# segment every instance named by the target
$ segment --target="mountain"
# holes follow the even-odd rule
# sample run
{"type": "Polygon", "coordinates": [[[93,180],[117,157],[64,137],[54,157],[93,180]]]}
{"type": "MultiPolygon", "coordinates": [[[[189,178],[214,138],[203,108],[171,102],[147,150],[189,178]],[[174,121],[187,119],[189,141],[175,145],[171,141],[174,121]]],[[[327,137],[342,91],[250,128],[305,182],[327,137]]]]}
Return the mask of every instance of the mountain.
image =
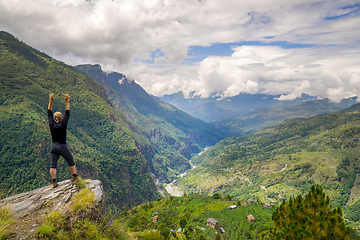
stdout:
{"type": "Polygon", "coordinates": [[[347,108],[356,103],[357,97],[352,97],[354,98],[345,99],[340,102],[336,103],[326,99],[310,101],[306,101],[298,105],[275,108],[259,108],[249,113],[214,122],[212,124],[219,130],[225,133],[229,137],[238,137],[248,133],[258,131],[264,128],[278,124],[288,119],[299,117],[309,117],[341,110],[347,108]]]}
{"type": "MultiPolygon", "coordinates": [[[[101,180],[104,186],[107,199],[110,203],[120,206],[144,202],[161,197],[154,182],[145,158],[138,149],[152,149],[152,145],[148,138],[147,133],[139,126],[129,121],[119,109],[111,104],[107,97],[105,89],[92,78],[80,71],[26,45],[11,35],[2,31],[0,35],[0,172],[1,191],[6,195],[11,195],[45,186],[51,183],[49,172],[49,150],[51,139],[47,117],[47,109],[49,98],[49,93],[53,92],[57,98],[53,104],[53,110],[64,111],[65,103],[62,97],[67,92],[70,96],[70,104],[71,110],[67,133],[68,137],[68,145],[74,157],[80,176],[101,180]]],[[[61,158],[58,165],[58,181],[71,178],[66,162],[61,158]]]]}
{"type": "Polygon", "coordinates": [[[346,223],[359,230],[360,222],[358,207],[360,203],[360,119],[360,103],[343,110],[310,118],[295,118],[257,132],[245,135],[241,137],[224,139],[198,156],[192,157],[192,162],[196,167],[187,171],[186,175],[173,183],[178,189],[182,188],[186,194],[193,192],[200,192],[207,195],[219,194],[242,198],[256,197],[264,201],[275,202],[307,192],[312,184],[321,184],[327,194],[331,197],[333,207],[340,206],[345,209],[345,215],[346,223]]]}
{"type": "Polygon", "coordinates": [[[148,154],[148,158],[151,158],[152,164],[149,164],[153,173],[163,182],[170,182],[181,173],[190,168],[189,160],[192,155],[199,153],[202,148],[216,144],[219,140],[223,139],[223,134],[208,123],[201,121],[153,96],[146,93],[146,91],[133,80],[120,73],[115,72],[107,73],[103,72],[100,65],[94,65],[86,64],[75,67],[92,77],[105,88],[110,101],[122,111],[128,119],[137,124],[141,125],[147,133],[155,151],[148,154]]]}
{"type": "Polygon", "coordinates": [[[252,94],[246,94],[242,93],[236,96],[225,98],[215,97],[203,98],[194,95],[194,92],[190,94],[188,98],[185,98],[181,91],[170,95],[165,95],[159,99],[172,105],[201,120],[209,122],[218,121],[232,117],[246,114],[259,108],[268,108],[288,106],[298,105],[305,101],[315,100],[315,98],[305,94],[301,97],[294,100],[288,100],[280,101],[276,99],[280,97],[280,95],[252,94]]]}

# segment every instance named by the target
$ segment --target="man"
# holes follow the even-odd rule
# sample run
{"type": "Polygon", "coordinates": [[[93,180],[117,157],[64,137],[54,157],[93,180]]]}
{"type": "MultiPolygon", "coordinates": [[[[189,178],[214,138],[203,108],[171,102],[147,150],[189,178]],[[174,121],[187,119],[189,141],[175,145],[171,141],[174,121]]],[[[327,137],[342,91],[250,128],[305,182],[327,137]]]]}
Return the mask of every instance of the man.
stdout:
{"type": "Polygon", "coordinates": [[[76,173],[76,168],[74,160],[72,155],[67,146],[66,141],[66,137],[67,125],[70,113],[70,106],[69,102],[70,96],[66,93],[64,99],[66,101],[66,105],[64,117],[63,118],[61,112],[56,112],[53,115],[52,108],[52,104],[55,99],[53,93],[49,94],[48,116],[49,124],[51,132],[52,138],[52,142],[50,148],[50,158],[51,162],[50,171],[50,176],[51,174],[53,188],[57,188],[58,184],[56,180],[56,173],[57,163],[60,156],[62,156],[67,162],[69,166],[70,171],[73,176],[72,178],[72,182],[76,181],[78,177],[76,173]]]}

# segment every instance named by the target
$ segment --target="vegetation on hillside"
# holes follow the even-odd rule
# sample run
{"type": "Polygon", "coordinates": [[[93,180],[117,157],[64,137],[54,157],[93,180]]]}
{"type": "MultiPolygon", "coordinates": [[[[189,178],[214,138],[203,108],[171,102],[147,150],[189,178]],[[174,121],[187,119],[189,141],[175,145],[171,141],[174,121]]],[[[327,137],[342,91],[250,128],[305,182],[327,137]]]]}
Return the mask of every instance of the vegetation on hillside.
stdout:
{"type": "Polygon", "coordinates": [[[215,198],[202,196],[194,194],[181,197],[172,197],[161,200],[140,205],[127,210],[121,211],[120,220],[126,222],[127,230],[140,239],[161,239],[149,237],[151,230],[154,229],[159,232],[163,239],[251,239],[268,237],[270,230],[273,226],[271,219],[273,208],[268,208],[260,203],[249,204],[246,200],[231,200],[226,197],[219,196],[215,198]],[[207,223],[208,218],[213,218],[221,223],[222,229],[218,226],[211,227],[207,223]],[[252,214],[255,218],[255,222],[249,222],[247,217],[252,214]],[[236,203],[239,207],[230,211],[228,207],[236,203]],[[247,202],[247,207],[244,202],[247,202]]]}
{"type": "MultiPolygon", "coordinates": [[[[67,136],[68,145],[73,155],[81,176],[102,180],[109,201],[119,206],[149,201],[160,197],[152,180],[146,160],[138,148],[152,148],[144,130],[131,122],[115,107],[108,100],[105,90],[90,77],[78,70],[55,60],[45,54],[25,45],[6,32],[0,32],[0,180],[2,189],[10,195],[41,187],[51,183],[49,172],[49,149],[51,137],[47,120],[47,106],[50,92],[54,92],[57,98],[53,104],[53,111],[64,111],[65,103],[61,97],[67,92],[70,96],[70,104],[71,108],[67,136]]],[[[58,166],[58,181],[71,177],[66,162],[60,159],[58,166]]]]}
{"type": "MultiPolygon", "coordinates": [[[[360,239],[356,232],[345,225],[341,207],[333,209],[330,204],[330,198],[326,196],[320,185],[313,185],[308,194],[287,200],[283,200],[281,204],[270,206],[265,204],[259,199],[254,200],[234,198],[230,196],[223,196],[217,193],[212,196],[202,196],[198,194],[185,195],[181,197],[169,197],[130,207],[125,207],[120,211],[116,210],[106,213],[102,211],[103,218],[94,217],[93,213],[98,211],[92,203],[93,192],[85,187],[78,193],[66,212],[56,211],[48,212],[43,218],[41,225],[37,227],[35,234],[31,236],[37,239],[131,239],[168,240],[189,239],[206,240],[221,239],[225,240],[258,239],[349,239],[356,240],[360,239]],[[211,225],[212,221],[217,221],[216,225],[211,225]],[[80,206],[78,202],[88,203],[80,206]],[[228,208],[236,204],[236,208],[228,208]]],[[[11,221],[5,230],[9,233],[4,238],[11,236],[11,221]]],[[[0,220],[4,216],[0,214],[0,220]]]]}
{"type": "Polygon", "coordinates": [[[133,80],[129,79],[124,75],[116,72],[108,73],[103,72],[99,65],[94,65],[86,64],[75,67],[92,77],[105,88],[109,99],[116,106],[132,121],[142,126],[148,134],[150,140],[153,144],[154,152],[150,153],[145,148],[142,152],[149,160],[149,165],[153,173],[157,176],[160,181],[168,183],[176,178],[181,173],[190,168],[189,160],[192,155],[199,153],[200,149],[207,146],[211,146],[223,138],[221,134],[211,125],[195,118],[168,104],[155,97],[148,94],[133,80]]]}
{"type": "Polygon", "coordinates": [[[344,110],[307,119],[301,118],[288,120],[281,124],[238,138],[232,138],[224,139],[215,146],[200,155],[193,158],[192,163],[198,167],[187,171],[184,177],[178,180],[174,184],[184,189],[185,193],[198,192],[210,195],[217,193],[243,198],[253,195],[265,201],[276,202],[308,192],[312,184],[321,184],[325,191],[331,198],[331,202],[334,207],[340,206],[345,210],[345,222],[359,231],[359,222],[352,205],[358,206],[360,198],[360,179],[356,180],[360,169],[360,147],[359,143],[360,135],[360,103],[344,110]]]}
{"type": "Polygon", "coordinates": [[[276,208],[272,215],[272,219],[274,222],[275,227],[272,229],[271,234],[272,239],[343,239],[350,239],[350,228],[346,226],[343,217],[342,209],[339,207],[332,210],[330,203],[330,198],[326,196],[321,186],[319,185],[313,185],[309,193],[304,196],[298,195],[295,199],[291,198],[287,201],[283,200],[280,206],[276,208]]]}

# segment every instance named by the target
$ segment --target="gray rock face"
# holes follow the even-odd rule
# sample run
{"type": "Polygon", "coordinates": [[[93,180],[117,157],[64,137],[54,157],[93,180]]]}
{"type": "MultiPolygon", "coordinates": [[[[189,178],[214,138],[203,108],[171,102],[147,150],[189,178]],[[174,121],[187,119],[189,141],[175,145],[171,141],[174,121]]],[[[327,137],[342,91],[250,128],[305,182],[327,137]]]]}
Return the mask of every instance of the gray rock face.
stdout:
{"type": "MultiPolygon", "coordinates": [[[[58,182],[59,186],[54,189],[51,185],[13,196],[0,200],[0,207],[8,206],[11,210],[11,214],[16,223],[13,230],[19,238],[24,238],[24,236],[35,232],[36,229],[41,223],[45,214],[52,211],[57,210],[64,212],[66,214],[69,210],[69,206],[72,202],[73,197],[80,191],[71,180],[66,180],[62,182],[58,182]]],[[[105,199],[103,187],[101,181],[88,179],[86,185],[90,190],[94,192],[95,199],[92,204],[96,207],[96,213],[104,211],[105,207],[105,199]]]]}

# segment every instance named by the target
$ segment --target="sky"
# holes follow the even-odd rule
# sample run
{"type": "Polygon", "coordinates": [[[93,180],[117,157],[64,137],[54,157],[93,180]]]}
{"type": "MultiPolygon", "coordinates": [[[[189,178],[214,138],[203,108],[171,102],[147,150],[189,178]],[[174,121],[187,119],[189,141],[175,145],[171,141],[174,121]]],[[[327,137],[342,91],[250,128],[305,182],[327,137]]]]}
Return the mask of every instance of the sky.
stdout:
{"type": "Polygon", "coordinates": [[[53,57],[70,65],[85,64],[100,64],[103,70],[119,72],[134,80],[149,93],[158,96],[182,91],[186,98],[192,91],[198,96],[223,98],[235,96],[241,93],[280,95],[279,100],[291,100],[306,94],[336,101],[355,96],[360,97],[360,0],[181,0],[10,0],[0,0],[0,30],[8,32],[27,44],[53,57]]]}

